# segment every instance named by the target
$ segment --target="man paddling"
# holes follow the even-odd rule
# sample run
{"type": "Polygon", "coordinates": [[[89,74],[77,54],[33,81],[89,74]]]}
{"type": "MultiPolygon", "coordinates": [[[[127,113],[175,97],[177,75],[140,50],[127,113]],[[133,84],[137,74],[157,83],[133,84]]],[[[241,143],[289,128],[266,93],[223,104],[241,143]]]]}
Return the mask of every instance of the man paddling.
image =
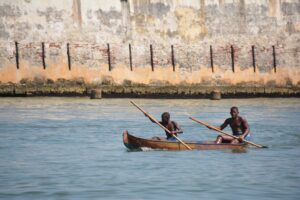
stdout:
{"type": "MultiPolygon", "coordinates": [[[[170,120],[170,114],[167,112],[163,112],[161,116],[162,121],[158,122],[162,125],[168,129],[171,133],[171,134],[165,131],[167,138],[165,139],[170,140],[177,140],[176,138],[171,135],[172,134],[174,134],[176,137],[178,133],[179,134],[183,133],[182,129],[181,128],[178,124],[177,122],[173,121],[170,120]]],[[[154,121],[145,114],[145,116],[149,118],[154,124],[156,122],[154,121]]],[[[155,139],[159,139],[161,138],[155,137],[155,139]]]]}
{"type": "Polygon", "coordinates": [[[233,135],[239,137],[239,140],[226,135],[219,135],[216,140],[217,145],[218,144],[223,143],[229,143],[236,144],[243,141],[241,140],[244,139],[249,140],[250,138],[250,133],[249,135],[250,129],[250,128],[247,121],[243,117],[239,116],[239,111],[237,107],[232,107],[230,110],[231,118],[226,119],[224,123],[219,127],[216,127],[221,130],[222,130],[228,126],[229,124],[231,128],[233,135]]]}

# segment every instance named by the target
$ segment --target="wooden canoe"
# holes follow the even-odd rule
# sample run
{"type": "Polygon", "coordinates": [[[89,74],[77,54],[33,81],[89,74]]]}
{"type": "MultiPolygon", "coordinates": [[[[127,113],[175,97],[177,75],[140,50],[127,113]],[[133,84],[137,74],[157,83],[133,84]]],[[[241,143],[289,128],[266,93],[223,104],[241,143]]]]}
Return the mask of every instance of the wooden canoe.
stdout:
{"type": "MultiPolygon", "coordinates": [[[[139,138],[129,134],[127,130],[123,132],[123,141],[125,146],[130,150],[140,150],[144,148],[158,149],[165,150],[188,150],[184,145],[177,141],[160,140],[154,139],[149,139],[139,138]]],[[[245,144],[217,144],[213,141],[184,141],[186,144],[194,150],[206,150],[227,149],[232,149],[243,150],[245,149],[247,145],[245,144]]]]}

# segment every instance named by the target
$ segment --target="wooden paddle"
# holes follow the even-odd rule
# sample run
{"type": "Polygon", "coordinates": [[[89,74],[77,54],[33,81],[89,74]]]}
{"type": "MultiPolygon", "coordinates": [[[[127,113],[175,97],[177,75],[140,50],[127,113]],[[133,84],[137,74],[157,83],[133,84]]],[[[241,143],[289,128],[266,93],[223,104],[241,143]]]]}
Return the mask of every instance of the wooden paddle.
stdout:
{"type": "Polygon", "coordinates": [[[136,104],[132,101],[130,101],[132,104],[142,112],[153,121],[163,129],[167,132],[174,137],[188,149],[191,150],[193,149],[190,147],[180,139],[178,137],[173,134],[165,127],[154,118],[149,114],[146,112],[136,104]]]}
{"type": "MultiPolygon", "coordinates": [[[[231,138],[239,139],[239,137],[229,134],[221,130],[220,130],[217,128],[206,123],[196,119],[192,117],[189,117],[189,119],[190,119],[209,128],[216,131],[228,136],[233,137],[231,138]]],[[[268,148],[267,146],[259,145],[252,142],[248,141],[244,139],[241,140],[246,143],[254,146],[260,148],[268,148]]]]}

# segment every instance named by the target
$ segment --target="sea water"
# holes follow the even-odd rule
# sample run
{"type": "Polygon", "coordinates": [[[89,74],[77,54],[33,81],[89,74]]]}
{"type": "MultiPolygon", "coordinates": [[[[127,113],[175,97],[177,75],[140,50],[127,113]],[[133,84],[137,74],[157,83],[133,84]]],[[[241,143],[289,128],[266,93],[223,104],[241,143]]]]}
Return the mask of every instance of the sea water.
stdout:
{"type": "MultiPolygon", "coordinates": [[[[140,99],[111,99],[91,100],[87,98],[56,98],[38,97],[34,98],[0,98],[0,199],[138,199],[257,199],[300,199],[300,98],[284,98],[225,99],[218,101],[200,99],[196,100],[140,99]],[[239,106],[240,115],[247,119],[250,126],[254,143],[269,145],[268,149],[249,148],[244,153],[227,150],[187,151],[160,151],[148,149],[136,152],[127,151],[122,141],[122,132],[126,130],[138,137],[149,138],[156,136],[164,137],[164,132],[129,103],[133,100],[148,112],[159,119],[162,112],[171,112],[171,118],[180,124],[185,132],[179,138],[186,140],[214,140],[217,133],[188,119],[192,116],[214,125],[220,125],[229,115],[230,106],[239,106]]],[[[229,126],[225,131],[230,132],[229,126]]]]}

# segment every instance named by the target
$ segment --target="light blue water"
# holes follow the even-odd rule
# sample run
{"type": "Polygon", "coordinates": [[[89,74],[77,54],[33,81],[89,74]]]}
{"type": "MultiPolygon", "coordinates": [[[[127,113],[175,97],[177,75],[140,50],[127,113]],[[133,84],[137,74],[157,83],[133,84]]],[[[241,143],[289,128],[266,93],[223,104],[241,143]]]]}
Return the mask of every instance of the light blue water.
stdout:
{"type": "Polygon", "coordinates": [[[179,152],[157,151],[128,152],[122,142],[122,131],[128,129],[130,133],[141,137],[164,136],[163,131],[149,120],[129,103],[129,99],[113,99],[91,100],[84,98],[0,98],[0,199],[138,199],[281,199],[300,199],[300,99],[248,99],[212,101],[208,100],[153,100],[137,99],[136,102],[150,113],[158,118],[163,111],[170,111],[172,118],[183,126],[184,134],[180,135],[181,139],[212,140],[216,137],[216,133],[189,120],[187,116],[193,116],[216,125],[222,123],[229,115],[229,108],[234,105],[239,106],[241,115],[247,118],[254,136],[254,142],[269,145],[270,149],[248,149],[246,153],[234,153],[230,151],[183,151],[179,152]]]}

